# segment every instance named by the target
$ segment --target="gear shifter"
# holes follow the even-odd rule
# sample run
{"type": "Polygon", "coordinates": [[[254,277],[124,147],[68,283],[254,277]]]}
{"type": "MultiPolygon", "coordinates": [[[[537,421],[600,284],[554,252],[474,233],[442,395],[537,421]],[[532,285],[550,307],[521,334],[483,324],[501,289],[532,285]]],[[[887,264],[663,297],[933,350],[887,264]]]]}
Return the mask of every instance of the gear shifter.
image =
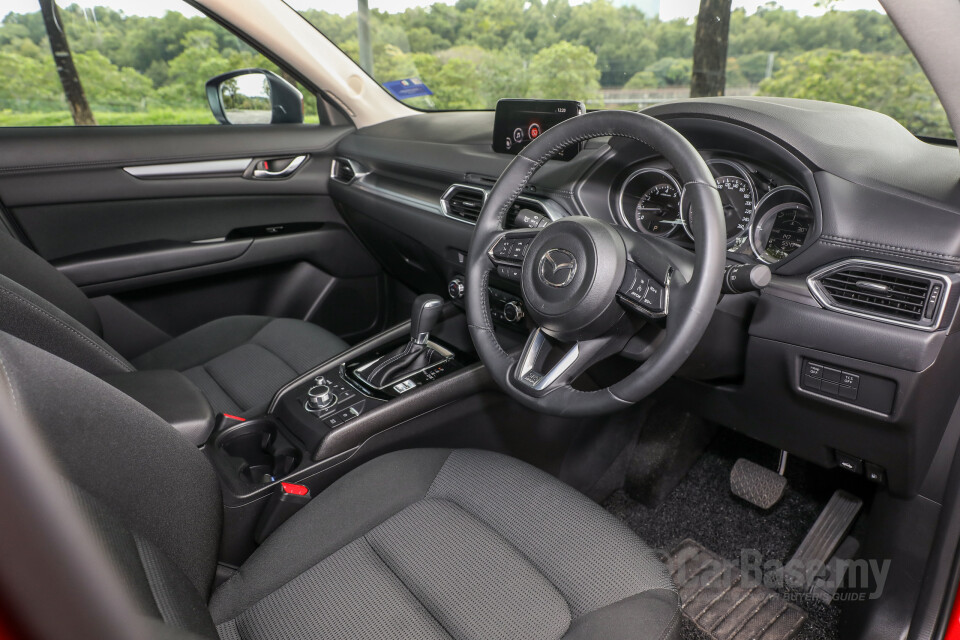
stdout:
{"type": "Polygon", "coordinates": [[[388,353],[363,368],[365,372],[361,374],[368,384],[376,388],[383,388],[429,366],[443,357],[427,344],[430,333],[440,318],[443,301],[438,295],[424,294],[416,298],[412,307],[410,339],[406,345],[388,353]]]}

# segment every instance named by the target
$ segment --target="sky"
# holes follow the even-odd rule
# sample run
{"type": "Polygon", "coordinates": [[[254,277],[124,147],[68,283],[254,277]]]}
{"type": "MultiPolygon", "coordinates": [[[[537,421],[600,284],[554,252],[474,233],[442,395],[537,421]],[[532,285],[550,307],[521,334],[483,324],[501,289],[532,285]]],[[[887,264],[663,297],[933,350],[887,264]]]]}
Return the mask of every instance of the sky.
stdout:
{"type": "MultiPolygon", "coordinates": [[[[161,16],[168,10],[174,10],[189,15],[200,15],[197,11],[180,0],[60,0],[61,7],[74,3],[84,7],[106,6],[123,11],[129,15],[161,16]]],[[[289,0],[291,5],[298,9],[312,8],[328,10],[343,15],[351,13],[356,9],[356,0],[289,0]]],[[[689,18],[696,16],[700,0],[661,0],[661,19],[668,20],[680,17],[689,18]]],[[[401,11],[408,8],[432,4],[435,0],[369,0],[370,7],[391,12],[401,11]]],[[[816,7],[813,0],[778,0],[778,4],[798,11],[803,15],[819,15],[824,11],[816,7]]],[[[11,12],[23,13],[37,11],[38,5],[37,0],[0,0],[5,10],[2,15],[11,12]]],[[[870,9],[881,10],[877,0],[840,0],[837,9],[842,10],[870,9]]],[[[734,8],[744,8],[751,14],[767,0],[733,0],[734,8]]],[[[438,0],[452,5],[455,0],[438,0]]],[[[570,0],[575,5],[579,0],[570,0]]]]}

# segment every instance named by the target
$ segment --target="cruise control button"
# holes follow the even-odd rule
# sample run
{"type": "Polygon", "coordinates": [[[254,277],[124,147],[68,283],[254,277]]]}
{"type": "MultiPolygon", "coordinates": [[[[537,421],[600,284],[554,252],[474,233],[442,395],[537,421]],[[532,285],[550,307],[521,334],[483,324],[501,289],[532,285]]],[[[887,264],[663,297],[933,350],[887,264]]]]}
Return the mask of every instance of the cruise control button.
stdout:
{"type": "Polygon", "coordinates": [[[664,309],[664,292],[662,287],[657,283],[651,280],[648,280],[645,292],[640,303],[644,308],[654,312],[662,312],[664,309]]]}

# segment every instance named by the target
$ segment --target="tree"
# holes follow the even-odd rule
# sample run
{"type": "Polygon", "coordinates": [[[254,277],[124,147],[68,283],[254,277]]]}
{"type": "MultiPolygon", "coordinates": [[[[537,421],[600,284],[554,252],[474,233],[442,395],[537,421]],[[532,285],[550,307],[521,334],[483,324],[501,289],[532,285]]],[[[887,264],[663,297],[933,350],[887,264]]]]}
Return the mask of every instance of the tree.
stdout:
{"type": "Polygon", "coordinates": [[[534,56],[529,65],[530,82],[529,89],[531,96],[546,99],[573,99],[587,101],[599,100],[600,72],[597,68],[597,56],[586,47],[563,41],[541,51],[534,56]]]}
{"type": "Polygon", "coordinates": [[[693,57],[693,69],[691,79],[691,97],[712,96],[722,96],[724,92],[732,0],[701,0],[697,21],[693,57]]]}
{"type": "Polygon", "coordinates": [[[822,49],[803,53],[783,62],[780,69],[771,77],[760,84],[760,94],[765,95],[822,100],[863,107],[889,115],[912,131],[921,131],[928,136],[953,137],[943,109],[927,80],[912,58],[903,58],[881,53],[867,53],[822,49]]]}
{"type": "Polygon", "coordinates": [[[79,75],[75,66],[66,35],[63,28],[59,10],[54,0],[40,0],[40,6],[52,53],[59,77],[71,114],[76,125],[96,125],[96,121],[87,101],[79,75]]]}

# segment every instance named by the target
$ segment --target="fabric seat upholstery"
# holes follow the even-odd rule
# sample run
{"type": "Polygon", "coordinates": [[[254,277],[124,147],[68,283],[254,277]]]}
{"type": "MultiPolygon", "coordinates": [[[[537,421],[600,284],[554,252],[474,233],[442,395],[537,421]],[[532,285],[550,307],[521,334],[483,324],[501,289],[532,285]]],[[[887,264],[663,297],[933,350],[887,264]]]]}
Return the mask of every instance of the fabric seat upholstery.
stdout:
{"type": "Polygon", "coordinates": [[[389,454],[364,465],[328,489],[280,529],[212,596],[211,611],[221,638],[256,640],[271,638],[338,639],[368,638],[505,639],[551,640],[582,637],[637,638],[637,623],[657,632],[643,637],[662,638],[677,626],[678,599],[664,565],[631,530],[599,506],[542,471],[500,454],[473,450],[410,450],[389,454]]]}
{"type": "Polygon", "coordinates": [[[50,264],[0,230],[0,330],[20,338],[99,376],[141,370],[172,369],[183,373],[205,394],[215,412],[254,413],[263,409],[280,387],[347,348],[346,343],[321,327],[298,320],[248,316],[228,317],[205,324],[129,361],[104,340],[101,320],[94,306],[82,291],[50,264]]]}
{"type": "Polygon", "coordinates": [[[15,407],[34,424],[62,466],[62,474],[146,616],[162,620],[170,629],[169,636],[252,640],[462,638],[585,639],[676,638],[680,604],[664,564],[623,523],[577,492],[542,471],[496,453],[472,450],[411,449],[382,456],[346,474],[285,523],[210,597],[223,512],[218,479],[203,455],[153,414],[94,376],[19,340],[0,334],[0,393],[10,393],[15,407]],[[74,400],[68,413],[47,398],[51,386],[74,400]]]}
{"type": "Polygon", "coordinates": [[[258,316],[233,316],[212,321],[180,336],[134,359],[133,364],[139,369],[171,369],[183,372],[207,397],[215,412],[246,413],[265,408],[275,392],[285,384],[347,348],[347,344],[321,327],[295,319],[274,319],[258,316]]]}

